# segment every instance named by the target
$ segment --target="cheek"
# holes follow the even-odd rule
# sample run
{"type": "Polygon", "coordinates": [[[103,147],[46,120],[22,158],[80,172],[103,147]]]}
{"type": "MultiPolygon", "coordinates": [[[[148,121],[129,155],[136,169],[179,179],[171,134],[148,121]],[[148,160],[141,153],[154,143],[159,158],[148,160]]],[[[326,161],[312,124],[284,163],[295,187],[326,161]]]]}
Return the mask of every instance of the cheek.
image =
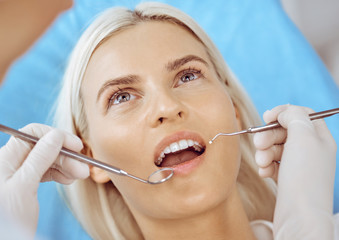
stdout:
{"type": "Polygon", "coordinates": [[[239,137],[233,137],[227,138],[219,139],[212,144],[209,149],[211,157],[215,162],[215,164],[211,165],[215,173],[216,179],[224,179],[220,181],[222,182],[224,181],[231,184],[235,183],[238,175],[241,160],[241,156],[240,147],[239,137]]]}
{"type": "MultiPolygon", "coordinates": [[[[101,120],[97,120],[95,125],[94,121],[90,122],[91,127],[89,137],[89,144],[94,158],[121,169],[129,173],[142,178],[147,178],[147,174],[150,172],[149,167],[142,158],[144,150],[143,147],[135,148],[135,146],[141,146],[138,142],[139,139],[134,137],[137,135],[141,135],[137,132],[138,127],[128,123],[117,125],[106,119],[105,121],[101,120]]],[[[118,175],[113,175],[112,177],[117,179],[126,178],[118,175]]]]}
{"type": "MultiPolygon", "coordinates": [[[[106,131],[99,136],[94,136],[90,139],[96,143],[92,143],[92,147],[93,157],[111,165],[143,179],[147,179],[151,171],[150,167],[146,164],[143,158],[144,153],[142,148],[135,149],[133,150],[131,146],[136,146],[133,142],[135,134],[130,134],[131,129],[129,128],[123,130],[121,126],[120,128],[114,128],[114,131],[110,132],[106,131]],[[120,141],[119,139],[124,139],[124,141],[120,141]],[[124,134],[128,133],[128,135],[124,134]]],[[[127,177],[111,173],[108,173],[111,180],[125,200],[130,209],[138,209],[143,212],[148,212],[153,207],[149,205],[156,193],[153,185],[148,185],[127,177]]]]}
{"type": "Polygon", "coordinates": [[[203,121],[204,126],[208,131],[208,135],[211,139],[216,134],[220,132],[229,132],[236,131],[238,126],[234,106],[232,101],[224,87],[220,84],[215,83],[204,91],[199,94],[199,97],[196,97],[194,101],[191,102],[191,109],[194,109],[196,115],[203,121]]]}
{"type": "MultiPolygon", "coordinates": [[[[98,127],[96,127],[96,131],[92,131],[90,138],[93,157],[104,162],[121,169],[135,176],[146,180],[150,174],[154,171],[155,166],[145,146],[144,137],[138,138],[135,136],[142,136],[141,128],[138,123],[132,124],[128,122],[112,125],[112,121],[106,120],[95,126],[106,127],[100,131],[98,127]],[[108,121],[110,126],[106,126],[108,121]]],[[[146,184],[125,176],[109,173],[109,176],[111,180],[117,188],[129,206],[140,209],[145,212],[152,208],[149,203],[156,194],[154,186],[146,184]]]]}
{"type": "MultiPolygon", "coordinates": [[[[219,198],[226,198],[230,194],[230,190],[234,188],[237,178],[241,161],[240,140],[240,136],[233,136],[231,137],[220,137],[212,144],[208,144],[208,158],[213,160],[213,164],[209,164],[206,168],[212,168],[209,170],[215,174],[212,176],[215,180],[216,189],[220,192],[219,198]]],[[[206,97],[208,101],[207,105],[202,105],[202,111],[206,120],[206,126],[207,136],[211,139],[218,133],[222,132],[225,133],[233,132],[238,130],[238,123],[233,103],[227,92],[223,86],[222,86],[209,93],[206,97]]]]}

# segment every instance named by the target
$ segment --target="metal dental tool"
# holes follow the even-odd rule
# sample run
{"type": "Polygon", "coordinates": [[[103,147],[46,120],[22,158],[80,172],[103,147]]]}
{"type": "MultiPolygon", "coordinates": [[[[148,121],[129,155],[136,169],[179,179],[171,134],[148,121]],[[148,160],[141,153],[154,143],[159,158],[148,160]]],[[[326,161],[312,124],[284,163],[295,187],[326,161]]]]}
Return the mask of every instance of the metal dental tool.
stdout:
{"type": "MultiPolygon", "coordinates": [[[[266,125],[254,127],[250,127],[247,129],[241,131],[230,133],[219,133],[214,136],[209,142],[209,144],[212,144],[215,139],[220,136],[231,136],[238,135],[246,133],[253,133],[265,131],[281,127],[281,125],[276,121],[266,125]]],[[[332,109],[324,111],[313,113],[309,114],[310,120],[314,120],[323,118],[331,116],[339,113],[339,108],[334,108],[336,109],[332,109]]]]}
{"type": "MultiPolygon", "coordinates": [[[[147,180],[142,179],[128,173],[120,169],[107,164],[89,157],[85,155],[78,153],[63,147],[60,152],[60,154],[94,166],[103,169],[112,173],[117,174],[122,176],[126,176],[144,183],[151,184],[158,184],[168,181],[173,175],[175,171],[171,168],[162,168],[150,174],[147,180]]],[[[39,138],[33,136],[16,130],[6,126],[0,124],[0,131],[13,136],[21,139],[28,142],[35,144],[39,141],[39,138]]]]}

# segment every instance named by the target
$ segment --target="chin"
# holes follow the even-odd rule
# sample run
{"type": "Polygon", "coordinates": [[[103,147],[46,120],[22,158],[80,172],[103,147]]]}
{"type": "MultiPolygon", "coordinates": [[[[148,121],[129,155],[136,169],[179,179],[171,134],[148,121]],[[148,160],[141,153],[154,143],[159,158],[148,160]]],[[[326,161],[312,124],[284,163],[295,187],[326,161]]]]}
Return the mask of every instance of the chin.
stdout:
{"type": "MultiPolygon", "coordinates": [[[[163,207],[168,210],[168,214],[172,219],[181,218],[187,218],[195,216],[201,214],[203,214],[215,208],[223,203],[227,201],[228,196],[231,191],[231,185],[227,186],[224,184],[220,185],[220,179],[218,180],[219,184],[215,184],[210,181],[208,182],[205,181],[199,184],[197,182],[192,186],[185,188],[181,191],[176,193],[174,197],[166,202],[166,206],[163,207]]],[[[223,183],[226,183],[225,179],[223,179],[223,183]]]]}
{"type": "Polygon", "coordinates": [[[189,218],[197,216],[208,212],[212,210],[223,203],[226,199],[224,198],[220,198],[208,196],[207,195],[203,196],[199,195],[201,196],[196,196],[189,199],[184,199],[186,200],[182,202],[177,204],[176,206],[172,207],[171,216],[172,219],[189,218]]]}

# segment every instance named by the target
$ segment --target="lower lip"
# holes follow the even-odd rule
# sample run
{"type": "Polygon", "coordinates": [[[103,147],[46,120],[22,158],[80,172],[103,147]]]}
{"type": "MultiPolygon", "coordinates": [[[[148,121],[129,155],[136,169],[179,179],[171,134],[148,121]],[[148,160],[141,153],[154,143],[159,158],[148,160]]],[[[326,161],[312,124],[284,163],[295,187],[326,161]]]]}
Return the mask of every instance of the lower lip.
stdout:
{"type": "Polygon", "coordinates": [[[191,160],[178,164],[179,165],[169,166],[169,167],[173,169],[175,175],[180,175],[182,176],[187,175],[194,171],[200,164],[202,162],[204,158],[205,152],[203,154],[191,160]]]}

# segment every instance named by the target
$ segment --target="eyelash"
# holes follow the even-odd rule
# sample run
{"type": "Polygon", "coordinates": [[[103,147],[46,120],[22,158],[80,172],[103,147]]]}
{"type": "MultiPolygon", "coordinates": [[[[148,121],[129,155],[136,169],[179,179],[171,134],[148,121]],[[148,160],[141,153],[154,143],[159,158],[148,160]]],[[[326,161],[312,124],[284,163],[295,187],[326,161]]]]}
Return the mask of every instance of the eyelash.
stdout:
{"type": "MultiPolygon", "coordinates": [[[[117,98],[118,97],[122,94],[127,93],[131,95],[132,95],[129,91],[130,89],[128,88],[124,88],[122,89],[118,87],[118,90],[113,92],[113,94],[111,95],[109,95],[107,107],[107,111],[111,106],[115,105],[114,102],[117,98]]],[[[130,97],[131,99],[131,96],[130,97]]]]}
{"type": "MultiPolygon", "coordinates": [[[[190,67],[187,69],[183,70],[177,74],[175,78],[180,78],[174,82],[177,84],[175,85],[179,86],[188,82],[196,80],[202,77],[204,78],[204,75],[200,69],[190,67]],[[198,75],[195,79],[184,82],[182,84],[178,85],[178,81],[179,82],[183,80],[181,78],[190,73],[196,75],[198,75]]],[[[108,98],[107,111],[111,106],[115,105],[114,102],[117,98],[120,95],[126,93],[130,94],[130,99],[132,94],[130,93],[129,88],[122,88],[124,89],[118,88],[118,90],[113,92],[113,93],[111,96],[110,94],[108,98]]],[[[127,100],[130,101],[130,100],[131,99],[127,100]]],[[[119,104],[121,104],[120,102],[119,104]]]]}
{"type": "Polygon", "coordinates": [[[185,83],[196,80],[202,77],[203,79],[204,77],[204,73],[199,69],[194,68],[190,67],[189,68],[182,71],[177,74],[178,77],[179,75],[179,81],[177,82],[181,81],[181,78],[190,73],[193,74],[198,75],[195,79],[187,81],[188,82],[182,82],[185,83]]]}

